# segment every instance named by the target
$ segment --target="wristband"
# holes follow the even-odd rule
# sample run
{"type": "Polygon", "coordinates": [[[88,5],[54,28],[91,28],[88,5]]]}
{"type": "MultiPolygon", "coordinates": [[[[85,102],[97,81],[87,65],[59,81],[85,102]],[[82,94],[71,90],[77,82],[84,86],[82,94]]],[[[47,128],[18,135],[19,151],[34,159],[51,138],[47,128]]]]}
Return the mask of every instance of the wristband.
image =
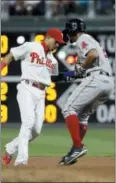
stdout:
{"type": "Polygon", "coordinates": [[[69,76],[67,77],[72,77],[76,76],[75,72],[73,71],[66,71],[68,72],[64,72],[64,76],[66,77],[69,76]]]}
{"type": "Polygon", "coordinates": [[[0,65],[0,71],[2,71],[2,70],[7,64],[5,62],[1,62],[0,65]]]}

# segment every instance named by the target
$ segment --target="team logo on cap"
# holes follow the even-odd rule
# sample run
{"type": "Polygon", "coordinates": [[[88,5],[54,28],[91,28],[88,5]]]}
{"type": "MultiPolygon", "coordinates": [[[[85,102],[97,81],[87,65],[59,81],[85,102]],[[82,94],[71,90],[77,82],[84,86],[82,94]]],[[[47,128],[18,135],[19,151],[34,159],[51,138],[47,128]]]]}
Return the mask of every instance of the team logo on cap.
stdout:
{"type": "Polygon", "coordinates": [[[75,22],[72,23],[72,28],[73,30],[77,30],[77,23],[75,22]]]}

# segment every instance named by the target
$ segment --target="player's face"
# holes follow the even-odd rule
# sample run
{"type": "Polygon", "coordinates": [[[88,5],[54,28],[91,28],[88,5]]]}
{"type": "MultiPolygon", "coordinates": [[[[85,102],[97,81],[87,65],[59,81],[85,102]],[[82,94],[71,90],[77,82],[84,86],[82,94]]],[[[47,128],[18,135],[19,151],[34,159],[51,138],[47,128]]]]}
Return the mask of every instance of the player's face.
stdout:
{"type": "Polygon", "coordinates": [[[78,33],[74,36],[70,36],[70,41],[71,43],[76,42],[78,38],[79,38],[81,34],[84,34],[82,33],[78,33]]]}
{"type": "Polygon", "coordinates": [[[76,36],[70,36],[70,41],[73,42],[71,43],[76,42],[77,38],[77,34],[76,36]]]}
{"type": "Polygon", "coordinates": [[[59,47],[59,43],[53,38],[49,37],[48,40],[48,45],[49,51],[52,51],[58,48],[59,47]]]}

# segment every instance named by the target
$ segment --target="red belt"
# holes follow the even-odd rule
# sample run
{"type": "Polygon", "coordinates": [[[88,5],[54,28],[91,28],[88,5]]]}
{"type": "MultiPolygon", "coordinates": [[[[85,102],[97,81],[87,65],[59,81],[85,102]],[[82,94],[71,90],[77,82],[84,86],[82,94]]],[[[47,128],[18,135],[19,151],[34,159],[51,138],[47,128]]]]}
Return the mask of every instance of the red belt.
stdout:
{"type": "Polygon", "coordinates": [[[44,84],[40,83],[33,82],[29,80],[24,80],[26,84],[30,84],[31,86],[41,89],[39,90],[44,90],[46,86],[44,84]]]}

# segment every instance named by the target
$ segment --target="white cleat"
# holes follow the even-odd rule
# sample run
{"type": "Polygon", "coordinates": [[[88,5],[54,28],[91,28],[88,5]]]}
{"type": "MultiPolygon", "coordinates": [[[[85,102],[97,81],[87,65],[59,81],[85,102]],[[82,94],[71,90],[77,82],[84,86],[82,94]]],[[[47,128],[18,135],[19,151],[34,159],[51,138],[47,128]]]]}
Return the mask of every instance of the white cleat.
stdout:
{"type": "Polygon", "coordinates": [[[16,167],[21,166],[27,166],[29,164],[26,162],[16,162],[15,161],[14,166],[18,166],[16,167]]]}

